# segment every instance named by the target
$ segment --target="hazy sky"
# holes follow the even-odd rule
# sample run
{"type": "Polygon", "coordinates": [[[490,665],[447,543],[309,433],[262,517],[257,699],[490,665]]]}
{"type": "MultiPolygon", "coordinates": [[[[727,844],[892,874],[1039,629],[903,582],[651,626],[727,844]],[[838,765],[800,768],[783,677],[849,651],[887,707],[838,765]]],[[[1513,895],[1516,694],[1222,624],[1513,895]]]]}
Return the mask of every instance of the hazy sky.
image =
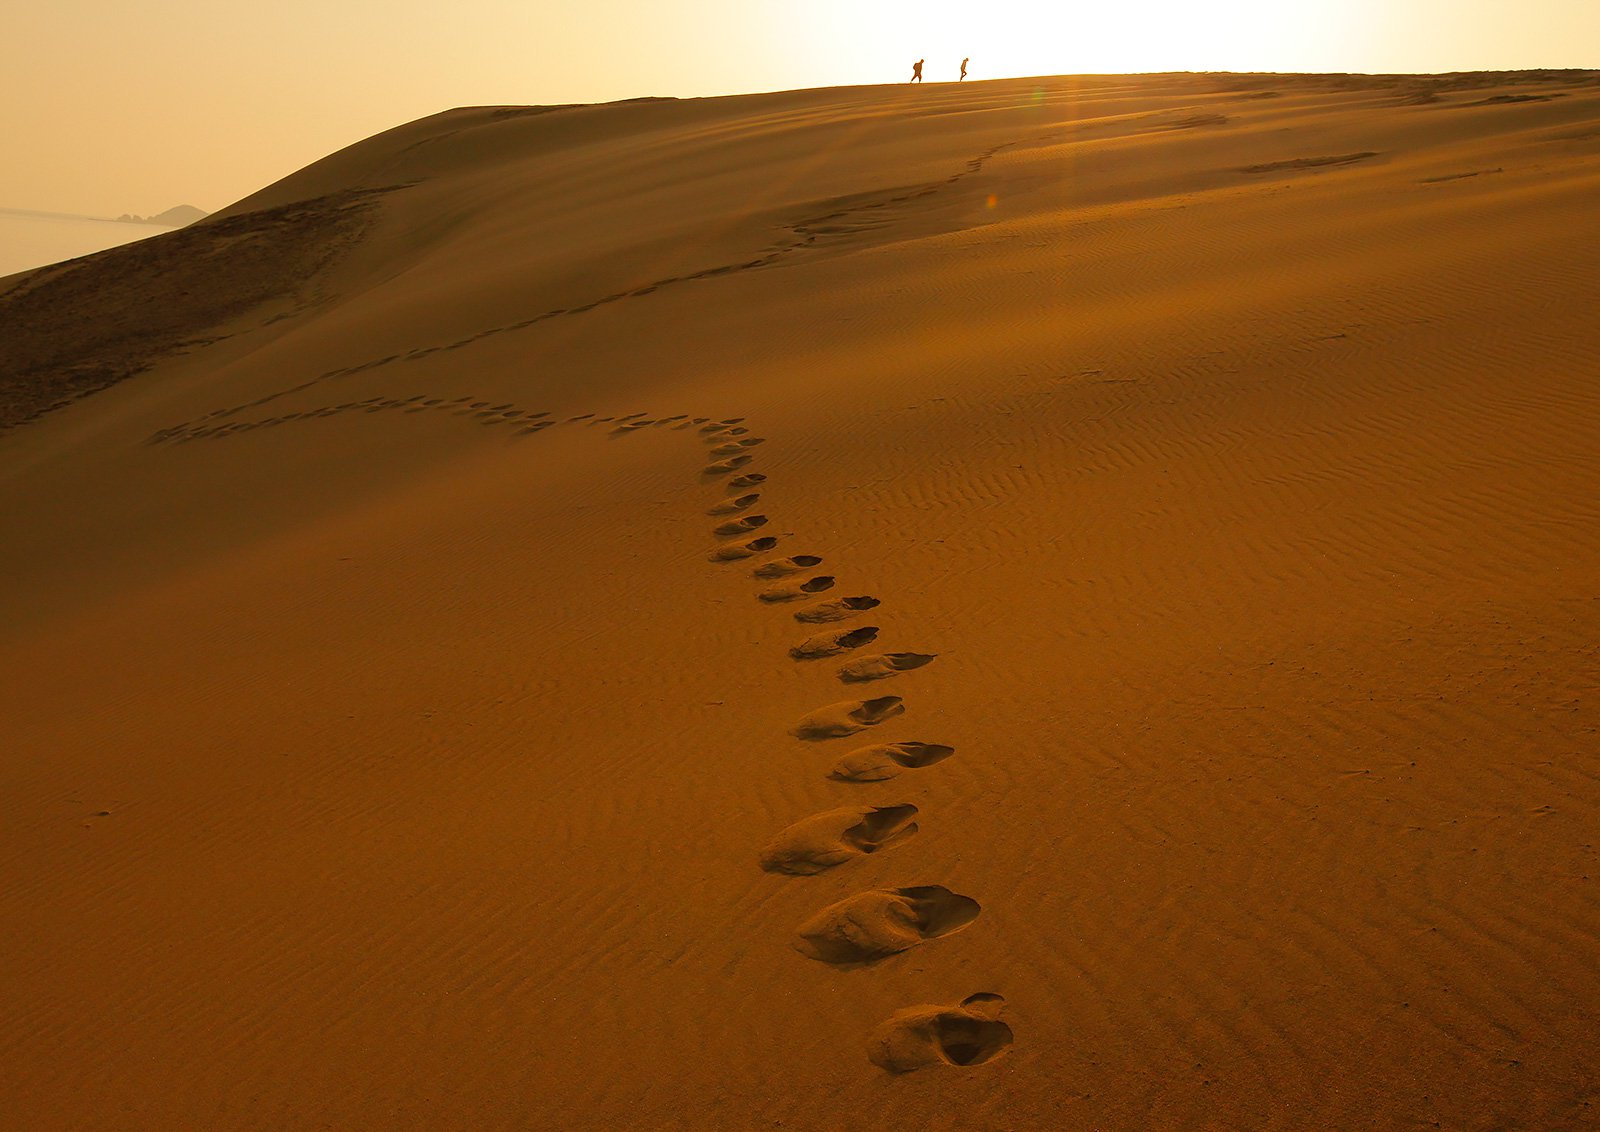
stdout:
{"type": "Polygon", "coordinates": [[[154,213],[184,202],[212,211],[336,149],[404,121],[458,105],[590,102],[646,95],[690,96],[904,80],[914,59],[926,56],[929,80],[953,79],[964,54],[976,79],[1037,74],[1178,70],[1425,72],[1544,67],[1600,67],[1600,0],[1136,0],[1088,5],[1020,0],[394,0],[286,0],[246,4],[193,0],[20,0],[8,8],[0,41],[0,206],[93,214],[154,213]]]}

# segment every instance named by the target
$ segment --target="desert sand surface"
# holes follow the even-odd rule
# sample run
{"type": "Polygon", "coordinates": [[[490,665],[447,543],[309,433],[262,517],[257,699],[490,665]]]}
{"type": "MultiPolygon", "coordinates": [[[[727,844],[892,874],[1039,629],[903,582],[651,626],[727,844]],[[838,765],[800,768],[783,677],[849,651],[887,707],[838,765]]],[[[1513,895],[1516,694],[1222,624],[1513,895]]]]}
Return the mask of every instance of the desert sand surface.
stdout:
{"type": "Polygon", "coordinates": [[[14,1129],[1582,1129],[1600,1124],[1600,223],[1600,83],[1592,72],[1415,77],[1189,75],[1061,78],[443,113],[360,142],[183,231],[0,282],[0,667],[1,1124],[14,1129]]]}

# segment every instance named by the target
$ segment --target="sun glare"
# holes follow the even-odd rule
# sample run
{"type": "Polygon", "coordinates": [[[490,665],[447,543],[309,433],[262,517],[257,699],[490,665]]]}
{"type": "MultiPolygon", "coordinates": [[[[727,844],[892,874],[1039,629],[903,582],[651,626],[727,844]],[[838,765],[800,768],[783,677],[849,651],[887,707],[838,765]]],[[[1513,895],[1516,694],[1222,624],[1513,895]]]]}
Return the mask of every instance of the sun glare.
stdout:
{"type": "Polygon", "coordinates": [[[1041,0],[1002,0],[982,5],[932,0],[918,4],[890,3],[854,18],[862,33],[856,42],[876,54],[897,50],[911,60],[926,57],[928,81],[955,80],[962,59],[970,57],[972,79],[1038,74],[1143,72],[1189,70],[1259,70],[1332,68],[1345,30],[1367,5],[1361,0],[1335,6],[1325,3],[1285,4],[1276,0],[1220,0],[1207,4],[1169,0],[1150,0],[1143,4],[1078,8],[1041,0]]]}

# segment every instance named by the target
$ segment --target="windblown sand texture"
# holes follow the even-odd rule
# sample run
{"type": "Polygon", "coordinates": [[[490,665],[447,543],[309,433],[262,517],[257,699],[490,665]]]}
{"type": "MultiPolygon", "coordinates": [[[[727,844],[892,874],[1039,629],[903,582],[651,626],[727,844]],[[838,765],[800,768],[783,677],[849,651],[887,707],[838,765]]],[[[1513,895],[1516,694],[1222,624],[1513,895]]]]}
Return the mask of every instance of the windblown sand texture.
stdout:
{"type": "Polygon", "coordinates": [[[1149,76],[826,90],[721,99],[448,111],[355,145],[182,232],[0,282],[0,654],[1,1124],[14,1129],[1580,1129],[1600,1124],[1600,317],[1600,87],[1589,73],[1412,78],[1149,76]]]}

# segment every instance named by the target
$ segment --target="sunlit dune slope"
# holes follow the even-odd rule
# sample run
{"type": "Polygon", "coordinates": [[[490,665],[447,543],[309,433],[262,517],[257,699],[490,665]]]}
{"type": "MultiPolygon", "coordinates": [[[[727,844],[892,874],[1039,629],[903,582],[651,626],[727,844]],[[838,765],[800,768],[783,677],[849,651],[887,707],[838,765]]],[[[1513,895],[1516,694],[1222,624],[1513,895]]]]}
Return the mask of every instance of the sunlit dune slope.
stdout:
{"type": "Polygon", "coordinates": [[[356,144],[183,231],[0,282],[0,666],[0,922],[7,924],[0,1110],[16,1128],[730,1129],[1591,1128],[1598,1117],[1600,725],[1600,329],[1600,84],[1589,72],[1435,77],[1141,76],[824,90],[706,100],[452,110],[356,144]]]}

